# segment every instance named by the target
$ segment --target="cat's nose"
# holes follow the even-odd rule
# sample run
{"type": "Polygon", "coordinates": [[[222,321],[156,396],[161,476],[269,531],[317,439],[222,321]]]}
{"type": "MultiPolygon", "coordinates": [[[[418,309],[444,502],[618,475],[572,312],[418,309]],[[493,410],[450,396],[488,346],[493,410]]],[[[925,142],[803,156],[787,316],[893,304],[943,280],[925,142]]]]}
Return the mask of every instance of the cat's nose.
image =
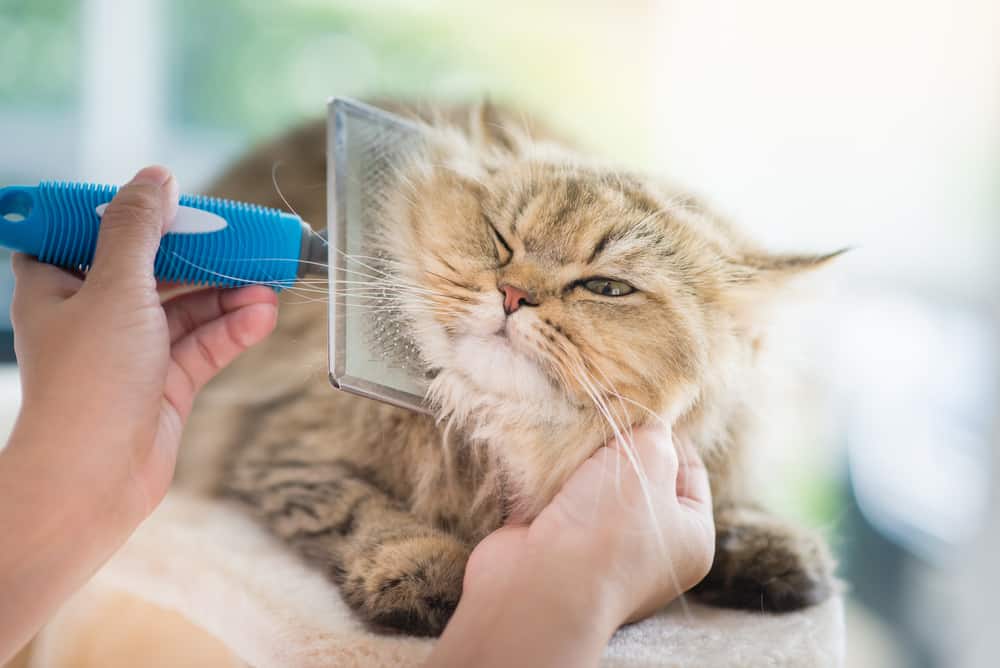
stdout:
{"type": "Polygon", "coordinates": [[[499,284],[498,288],[504,296],[503,306],[505,313],[509,315],[516,311],[523,305],[533,306],[537,304],[530,293],[522,288],[507,284],[499,284]]]}

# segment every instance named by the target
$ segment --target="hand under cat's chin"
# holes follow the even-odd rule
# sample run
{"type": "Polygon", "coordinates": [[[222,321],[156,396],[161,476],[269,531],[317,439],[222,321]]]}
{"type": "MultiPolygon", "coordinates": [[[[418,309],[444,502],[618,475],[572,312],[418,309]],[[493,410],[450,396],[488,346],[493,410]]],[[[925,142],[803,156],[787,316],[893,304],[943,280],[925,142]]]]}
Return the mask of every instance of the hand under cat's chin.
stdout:
{"type": "Polygon", "coordinates": [[[476,597],[527,595],[573,625],[608,634],[623,623],[646,617],[699,582],[711,566],[714,537],[710,494],[705,469],[690,446],[679,446],[681,453],[676,452],[669,433],[659,427],[646,427],[634,430],[635,455],[647,474],[645,484],[627,466],[627,456],[617,448],[603,447],[579,467],[552,502],[528,525],[507,525],[487,537],[473,551],[466,570],[464,590],[476,597]],[[648,538],[650,532],[671,537],[670,546],[648,538]],[[658,510],[654,517],[648,512],[649,503],[658,510]]]}

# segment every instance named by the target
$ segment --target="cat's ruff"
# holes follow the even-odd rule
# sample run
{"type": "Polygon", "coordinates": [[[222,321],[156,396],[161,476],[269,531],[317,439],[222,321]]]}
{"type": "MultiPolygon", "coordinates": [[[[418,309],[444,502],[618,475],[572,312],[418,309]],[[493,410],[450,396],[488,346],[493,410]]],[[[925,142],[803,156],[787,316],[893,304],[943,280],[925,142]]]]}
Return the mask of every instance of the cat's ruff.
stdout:
{"type": "MultiPolygon", "coordinates": [[[[258,668],[340,666],[417,666],[427,655],[434,641],[403,636],[378,635],[366,630],[339,597],[336,586],[301,561],[242,512],[219,501],[209,501],[174,491],[116,557],[69,603],[37,639],[32,665],[51,668],[136,665],[136,656],[95,655],[92,646],[82,650],[87,632],[114,634],[122,621],[113,617],[113,606],[94,604],[122,592],[180,612],[196,626],[219,638],[239,659],[258,668]]],[[[676,604],[653,618],[618,631],[605,653],[604,666],[700,666],[709,668],[767,666],[842,666],[845,643],[842,600],[835,596],[820,606],[789,614],[767,615],[710,608],[691,603],[689,619],[676,604]]],[[[155,648],[157,617],[151,614],[147,628],[130,618],[130,629],[141,628],[146,642],[139,646],[155,648]]]]}

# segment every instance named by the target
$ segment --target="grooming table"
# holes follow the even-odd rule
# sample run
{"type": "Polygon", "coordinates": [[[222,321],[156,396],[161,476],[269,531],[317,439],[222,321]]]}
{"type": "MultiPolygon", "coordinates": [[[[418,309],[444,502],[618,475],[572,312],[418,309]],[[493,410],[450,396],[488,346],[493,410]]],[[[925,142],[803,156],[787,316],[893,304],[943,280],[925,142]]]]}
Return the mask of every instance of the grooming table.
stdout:
{"type": "MultiPolygon", "coordinates": [[[[370,633],[355,619],[330,582],[306,566],[235,507],[174,491],[117,555],[61,611],[36,640],[31,665],[46,668],[140,666],[148,667],[202,665],[277,668],[416,666],[429,654],[433,640],[370,633]]],[[[689,603],[687,613],[676,602],[656,616],[618,631],[608,646],[601,665],[618,668],[646,666],[751,667],[803,666],[808,667],[842,666],[845,646],[843,602],[835,597],[820,606],[792,614],[772,615],[720,610],[689,603]]]]}

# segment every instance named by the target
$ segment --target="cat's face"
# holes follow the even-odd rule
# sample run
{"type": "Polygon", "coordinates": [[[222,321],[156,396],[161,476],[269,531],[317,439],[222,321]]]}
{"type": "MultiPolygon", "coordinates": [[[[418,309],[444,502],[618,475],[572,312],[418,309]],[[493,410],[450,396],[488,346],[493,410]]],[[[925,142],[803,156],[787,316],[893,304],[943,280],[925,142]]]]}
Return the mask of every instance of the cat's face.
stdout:
{"type": "Polygon", "coordinates": [[[747,264],[747,249],[733,232],[684,201],[672,200],[637,178],[597,168],[513,155],[481,162],[468,155],[426,163],[408,177],[409,191],[392,206],[384,242],[402,281],[408,286],[401,308],[409,310],[416,344],[435,377],[431,396],[445,412],[465,418],[479,410],[505,410],[523,419],[554,420],[582,411],[599,415],[621,428],[649,417],[648,411],[675,416],[695,401],[705,374],[731,363],[752,343],[740,320],[739,296],[758,267],[747,264]]]}

